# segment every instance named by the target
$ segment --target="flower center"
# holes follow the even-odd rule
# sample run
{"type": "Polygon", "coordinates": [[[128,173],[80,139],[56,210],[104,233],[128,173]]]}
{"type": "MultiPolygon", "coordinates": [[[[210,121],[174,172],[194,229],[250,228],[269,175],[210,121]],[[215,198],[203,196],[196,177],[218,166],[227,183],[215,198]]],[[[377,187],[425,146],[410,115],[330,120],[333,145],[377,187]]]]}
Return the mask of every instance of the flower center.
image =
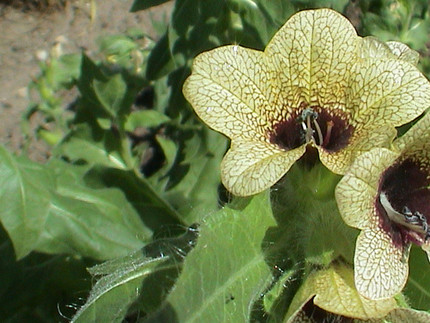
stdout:
{"type": "Polygon", "coordinates": [[[353,127],[347,123],[347,119],[343,112],[339,111],[336,113],[331,114],[331,112],[324,110],[317,106],[309,107],[304,107],[302,104],[302,109],[297,112],[288,119],[280,121],[274,124],[273,130],[270,132],[269,137],[270,142],[277,145],[283,149],[290,150],[300,147],[301,145],[311,143],[317,146],[321,147],[330,152],[336,152],[345,147],[348,143],[353,131],[353,127]]]}
{"type": "Polygon", "coordinates": [[[381,227],[392,237],[394,243],[399,246],[412,242],[420,246],[430,239],[430,182],[428,169],[419,164],[416,160],[406,159],[398,162],[386,170],[383,175],[379,191],[379,199],[377,200],[376,207],[380,220],[381,227]]]}

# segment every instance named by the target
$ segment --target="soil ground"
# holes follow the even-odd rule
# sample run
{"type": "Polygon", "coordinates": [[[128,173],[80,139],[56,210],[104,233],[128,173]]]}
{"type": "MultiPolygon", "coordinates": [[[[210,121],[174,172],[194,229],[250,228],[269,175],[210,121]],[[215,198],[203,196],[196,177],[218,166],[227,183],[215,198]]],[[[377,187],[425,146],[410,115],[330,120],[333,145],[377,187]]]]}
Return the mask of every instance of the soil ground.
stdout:
{"type": "MultiPolygon", "coordinates": [[[[124,33],[128,28],[136,27],[141,29],[152,37],[157,37],[152,24],[154,20],[167,22],[172,6],[171,2],[137,13],[129,13],[133,0],[70,0],[66,2],[65,8],[61,10],[27,11],[6,5],[6,0],[0,0],[0,144],[6,145],[12,151],[18,152],[23,144],[23,136],[20,122],[22,113],[27,109],[30,99],[27,87],[30,82],[39,72],[38,57],[47,53],[60,41],[64,52],[69,53],[78,52],[83,49],[89,56],[93,56],[97,48],[96,40],[99,36],[124,33]]],[[[33,142],[29,154],[31,158],[40,161],[45,159],[46,148],[42,142],[33,142]]]]}

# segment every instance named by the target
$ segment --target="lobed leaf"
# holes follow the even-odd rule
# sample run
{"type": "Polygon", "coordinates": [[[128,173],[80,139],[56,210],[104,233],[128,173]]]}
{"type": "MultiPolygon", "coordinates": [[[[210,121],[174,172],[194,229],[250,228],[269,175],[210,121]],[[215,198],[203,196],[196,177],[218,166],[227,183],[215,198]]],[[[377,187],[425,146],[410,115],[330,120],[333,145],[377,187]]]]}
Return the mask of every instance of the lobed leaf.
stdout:
{"type": "Polygon", "coordinates": [[[144,315],[155,311],[173,283],[181,268],[183,257],[193,248],[198,231],[190,227],[187,232],[176,238],[160,239],[142,249],[122,258],[116,259],[100,264],[88,269],[93,277],[99,279],[93,288],[87,301],[79,310],[71,322],[123,322],[126,315],[144,315]]]}
{"type": "Polygon", "coordinates": [[[252,306],[259,298],[261,293],[272,279],[271,271],[265,260],[262,245],[267,230],[276,224],[271,212],[268,191],[244,201],[246,206],[235,209],[227,207],[217,213],[205,218],[201,227],[199,239],[196,246],[185,259],[183,271],[171,293],[167,298],[163,308],[146,322],[204,322],[248,322],[252,314],[252,306]]]}
{"type": "Polygon", "coordinates": [[[71,322],[79,323],[92,322],[122,322],[130,306],[136,299],[140,292],[148,292],[141,290],[141,286],[145,278],[146,278],[156,270],[158,266],[163,265],[169,258],[163,257],[152,259],[146,259],[138,253],[125,258],[121,262],[116,261],[119,265],[115,270],[100,279],[93,288],[88,298],[86,303],[76,314],[71,322]]]}

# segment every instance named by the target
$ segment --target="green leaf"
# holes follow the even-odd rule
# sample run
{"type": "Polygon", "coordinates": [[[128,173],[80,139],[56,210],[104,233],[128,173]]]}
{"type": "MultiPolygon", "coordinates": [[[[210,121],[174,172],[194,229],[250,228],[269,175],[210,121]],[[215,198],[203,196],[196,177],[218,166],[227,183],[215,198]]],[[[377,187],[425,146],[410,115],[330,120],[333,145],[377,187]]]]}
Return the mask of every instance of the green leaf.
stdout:
{"type": "Polygon", "coordinates": [[[163,176],[167,174],[172,168],[174,164],[177,153],[177,147],[174,141],[164,137],[160,135],[156,135],[156,138],[157,142],[161,147],[165,157],[165,162],[163,166],[160,170],[161,176],[163,176]]]}
{"type": "Polygon", "coordinates": [[[81,110],[87,107],[91,107],[91,109],[87,109],[86,114],[90,111],[94,116],[101,117],[112,117],[104,109],[95,93],[93,84],[97,79],[100,83],[107,82],[107,78],[102,72],[100,68],[87,56],[83,54],[82,56],[80,77],[77,84],[79,91],[81,95],[80,103],[82,106],[81,110]]]}
{"type": "Polygon", "coordinates": [[[174,10],[172,14],[171,25],[167,32],[168,33],[170,53],[174,54],[174,60],[177,65],[182,66],[189,59],[194,58],[195,55],[203,51],[225,43],[225,39],[224,32],[229,26],[227,22],[229,10],[226,4],[217,0],[186,0],[176,2],[174,10]]]}
{"type": "Polygon", "coordinates": [[[117,55],[121,56],[127,54],[132,50],[137,48],[139,46],[132,39],[126,36],[122,35],[108,35],[110,36],[105,36],[99,39],[98,40],[100,51],[104,52],[106,56],[117,55]]]}
{"type": "Polygon", "coordinates": [[[225,137],[209,129],[205,128],[204,130],[198,131],[184,131],[178,139],[182,141],[178,154],[180,154],[176,164],[172,167],[167,177],[160,178],[156,176],[149,179],[158,192],[164,196],[167,201],[182,214],[184,219],[188,224],[199,221],[204,215],[217,209],[218,205],[218,188],[220,184],[220,173],[219,169],[221,161],[226,149],[227,141],[225,137]]]}
{"type": "Polygon", "coordinates": [[[257,5],[264,15],[267,24],[269,28],[276,28],[274,31],[273,29],[268,33],[269,37],[271,33],[275,31],[276,32],[279,27],[283,25],[291,15],[297,11],[295,7],[293,2],[288,2],[281,0],[270,1],[258,0],[257,5]]]}
{"type": "Polygon", "coordinates": [[[69,135],[56,149],[55,153],[57,156],[66,157],[72,161],[81,161],[83,160],[90,165],[99,164],[109,167],[113,167],[126,170],[127,166],[120,153],[120,142],[118,137],[111,131],[107,131],[97,130],[87,124],[80,124],[75,126],[74,129],[69,135]]]}
{"type": "Polygon", "coordinates": [[[226,35],[226,31],[229,26],[228,20],[230,11],[225,3],[217,0],[184,0],[186,1],[176,1],[167,32],[157,43],[149,55],[146,73],[146,77],[151,80],[156,80],[177,69],[183,68],[193,58],[199,53],[205,50],[211,49],[227,42],[226,35]]]}
{"type": "MultiPolygon", "coordinates": [[[[279,278],[267,293],[264,294],[263,301],[264,308],[267,313],[272,313],[272,317],[276,312],[276,307],[283,306],[285,311],[285,304],[282,303],[282,295],[285,290],[288,286],[290,282],[294,279],[294,276],[298,271],[293,269],[285,272],[281,274],[279,278]]],[[[276,318],[280,321],[282,320],[282,316],[276,318]]]]}
{"type": "Polygon", "coordinates": [[[262,50],[274,34],[279,28],[294,11],[294,9],[291,3],[280,0],[265,1],[257,0],[229,0],[228,4],[233,11],[239,15],[240,22],[236,22],[235,32],[241,40],[240,43],[246,46],[262,50]]]}
{"type": "Polygon", "coordinates": [[[109,131],[113,128],[113,124],[111,119],[107,118],[97,118],[96,120],[98,125],[101,129],[109,131]]]}
{"type": "Polygon", "coordinates": [[[52,146],[56,145],[60,142],[63,137],[63,133],[57,129],[58,130],[52,131],[48,131],[43,129],[39,129],[37,133],[40,138],[44,140],[47,144],[52,146]]]}
{"type": "Polygon", "coordinates": [[[162,36],[151,51],[148,57],[148,62],[146,66],[146,78],[150,80],[155,80],[161,78],[175,69],[175,64],[173,60],[169,51],[169,43],[167,33],[162,36]]]}
{"type": "MultiPolygon", "coordinates": [[[[76,314],[71,322],[79,323],[80,322],[122,322],[130,305],[134,302],[141,291],[141,286],[144,280],[161,265],[168,260],[168,257],[163,257],[152,259],[144,258],[139,252],[126,258],[119,262],[119,266],[110,273],[99,280],[93,288],[86,303],[76,314]]],[[[93,274],[97,274],[97,268],[92,268],[93,274]]],[[[142,292],[150,292],[145,290],[142,292]]]]}
{"type": "Polygon", "coordinates": [[[114,68],[114,70],[120,70],[127,71],[132,74],[140,73],[151,48],[153,47],[153,41],[145,37],[143,31],[136,29],[126,31],[128,35],[112,35],[101,37],[98,41],[100,50],[108,64],[114,68]],[[138,40],[142,38],[145,38],[145,42],[138,40]]]}
{"type": "Polygon", "coordinates": [[[136,97],[136,95],[142,88],[145,82],[140,77],[125,73],[124,70],[122,74],[118,73],[111,75],[112,71],[109,71],[106,67],[98,66],[87,56],[83,55],[81,67],[81,74],[77,84],[81,95],[79,101],[78,108],[76,115],[82,119],[88,120],[90,118],[107,118],[116,119],[128,113],[136,97]]]}
{"type": "Polygon", "coordinates": [[[80,74],[80,68],[82,56],[81,54],[69,54],[60,56],[58,59],[51,59],[51,65],[47,68],[45,76],[48,78],[50,85],[54,91],[57,91],[65,88],[69,88],[78,78],[80,74]]]}
{"type": "Polygon", "coordinates": [[[411,250],[409,263],[410,269],[409,278],[404,293],[409,299],[410,304],[413,308],[423,310],[430,311],[430,282],[429,261],[426,254],[422,249],[417,247],[414,244],[411,250]]]}
{"type": "Polygon", "coordinates": [[[304,9],[325,8],[331,8],[339,12],[343,12],[345,8],[349,1],[350,0],[316,0],[312,1],[302,0],[295,0],[294,3],[296,11],[304,9]]]}
{"type": "Polygon", "coordinates": [[[0,276],[2,280],[0,287],[0,316],[2,322],[62,322],[65,317],[71,317],[76,310],[69,305],[78,302],[80,297],[85,297],[91,287],[90,275],[84,268],[94,264],[86,259],[60,255],[53,256],[35,253],[18,262],[16,261],[12,245],[5,232],[0,227],[0,276]]]}
{"type": "Polygon", "coordinates": [[[123,100],[127,90],[127,86],[122,77],[121,74],[116,74],[108,79],[107,81],[103,81],[95,79],[93,83],[94,90],[97,97],[103,106],[110,114],[114,116],[122,107],[123,100]]]}
{"type": "Polygon", "coordinates": [[[136,12],[141,10],[145,10],[155,6],[157,6],[164,3],[170,1],[168,0],[135,0],[130,10],[130,12],[136,12]]]}
{"type": "Polygon", "coordinates": [[[94,166],[85,176],[85,180],[88,186],[95,188],[101,188],[108,187],[120,189],[125,195],[127,199],[139,213],[143,222],[156,233],[170,226],[184,225],[181,215],[165,200],[161,194],[157,193],[147,180],[132,170],[123,170],[112,168],[108,168],[100,166],[94,166]]]}
{"type": "Polygon", "coordinates": [[[393,3],[385,1],[375,6],[373,2],[369,1],[363,1],[359,4],[363,13],[361,16],[361,25],[363,30],[362,34],[375,36],[384,41],[391,40],[396,40],[407,44],[412,48],[421,52],[423,57],[427,56],[425,52],[427,49],[426,44],[427,40],[427,36],[430,31],[430,22],[428,14],[429,5],[427,1],[414,0],[416,1],[397,1],[393,3]]]}
{"type": "Polygon", "coordinates": [[[157,309],[179,273],[182,266],[182,260],[191,249],[197,236],[197,230],[190,228],[186,233],[176,238],[160,239],[140,250],[123,258],[112,260],[89,269],[92,276],[100,278],[93,288],[87,301],[78,311],[72,321],[77,323],[82,322],[122,322],[128,311],[132,315],[139,315],[140,312],[147,313],[153,312],[157,309]],[[130,308],[133,303],[137,305],[130,308]]]}
{"type": "Polygon", "coordinates": [[[17,258],[22,258],[33,250],[49,253],[65,253],[90,257],[97,259],[108,259],[120,256],[141,247],[151,239],[152,233],[141,221],[135,210],[127,201],[122,192],[116,189],[105,189],[95,190],[84,186],[80,179],[82,169],[58,161],[47,165],[38,164],[23,157],[15,157],[0,147],[0,220],[8,233],[13,243],[17,258]]]}
{"type": "Polygon", "coordinates": [[[241,201],[247,206],[236,209],[227,207],[217,213],[206,217],[201,227],[200,236],[196,246],[185,259],[183,271],[171,293],[167,298],[164,308],[155,315],[146,322],[238,322],[249,322],[252,313],[252,304],[259,298],[260,294],[272,279],[271,271],[266,262],[262,247],[266,232],[270,227],[276,224],[271,212],[268,191],[247,200],[241,201]]]}
{"type": "Polygon", "coordinates": [[[355,241],[359,231],[354,228],[347,226],[340,216],[336,202],[333,197],[333,191],[339,176],[324,170],[325,166],[321,164],[315,165],[311,168],[295,163],[273,193],[273,200],[276,201],[274,209],[275,216],[278,220],[279,226],[274,234],[278,237],[280,246],[288,247],[289,256],[297,262],[304,256],[307,263],[319,266],[326,266],[333,260],[340,257],[352,263],[355,249],[355,241]]]}
{"type": "Polygon", "coordinates": [[[170,118],[163,114],[155,110],[142,110],[138,111],[134,111],[128,116],[124,126],[126,131],[130,131],[130,132],[134,131],[137,127],[147,128],[160,126],[162,124],[168,122],[170,118]]]}

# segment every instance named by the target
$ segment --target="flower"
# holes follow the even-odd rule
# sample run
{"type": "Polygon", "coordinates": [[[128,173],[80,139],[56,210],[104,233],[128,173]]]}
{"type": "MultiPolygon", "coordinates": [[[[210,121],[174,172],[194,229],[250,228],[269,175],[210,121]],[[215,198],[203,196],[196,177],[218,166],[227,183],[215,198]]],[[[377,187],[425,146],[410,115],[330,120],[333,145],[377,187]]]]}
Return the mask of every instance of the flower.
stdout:
{"type": "Polygon", "coordinates": [[[288,323],[317,322],[391,322],[429,322],[430,318],[430,314],[423,311],[419,311],[409,308],[403,308],[399,306],[394,298],[390,298],[382,300],[372,300],[362,297],[357,291],[354,286],[352,268],[341,261],[335,261],[326,268],[314,271],[308,277],[295,296],[287,313],[288,323]]]}
{"type": "MultiPolygon", "coordinates": [[[[383,318],[376,318],[372,317],[368,319],[360,319],[353,317],[346,316],[326,311],[315,304],[315,298],[312,297],[302,304],[301,308],[288,319],[287,323],[317,323],[322,322],[363,323],[386,323],[390,322],[395,323],[411,322],[418,323],[428,323],[430,320],[430,315],[428,312],[407,308],[396,308],[391,311],[383,318]]],[[[358,305],[357,303],[352,305],[358,305]]]]}
{"type": "Polygon", "coordinates": [[[414,65],[417,55],[405,45],[394,42],[384,44],[372,38],[359,37],[350,22],[340,14],[330,9],[300,11],[291,17],[275,35],[263,52],[235,45],[223,46],[201,54],[195,58],[191,74],[184,84],[183,93],[198,115],[207,125],[231,138],[231,146],[221,165],[221,178],[226,188],[235,195],[244,196],[255,194],[266,189],[278,181],[305,152],[307,147],[313,147],[318,150],[321,162],[334,173],[343,174],[356,156],[375,147],[386,146],[395,136],[395,127],[413,120],[430,104],[430,84],[414,65]]]}
{"type": "Polygon", "coordinates": [[[289,308],[287,315],[290,319],[288,322],[300,322],[299,318],[309,317],[309,320],[304,322],[323,322],[330,317],[346,318],[344,320],[338,320],[348,322],[347,318],[364,320],[384,318],[391,311],[398,307],[394,298],[382,300],[370,300],[361,296],[354,287],[352,267],[342,261],[336,260],[326,268],[314,271],[310,274],[294,297],[289,308]]]}
{"type": "Polygon", "coordinates": [[[358,291],[367,298],[378,299],[389,297],[400,292],[406,283],[408,275],[408,260],[411,243],[416,244],[426,251],[430,260],[430,114],[427,114],[411,128],[408,132],[393,143],[393,150],[382,148],[376,148],[363,154],[355,160],[347,174],[343,177],[336,188],[335,193],[339,210],[344,220],[348,225],[362,230],[357,239],[354,259],[355,283],[358,291]]]}

